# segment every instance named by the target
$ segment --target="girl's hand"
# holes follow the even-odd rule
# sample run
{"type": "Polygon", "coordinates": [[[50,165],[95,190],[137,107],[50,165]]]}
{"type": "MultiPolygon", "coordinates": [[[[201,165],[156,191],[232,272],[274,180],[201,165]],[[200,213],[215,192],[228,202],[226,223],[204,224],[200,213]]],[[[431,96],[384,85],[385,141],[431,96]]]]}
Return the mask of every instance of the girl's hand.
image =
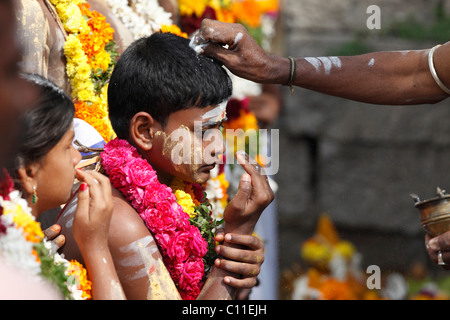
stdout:
{"type": "Polygon", "coordinates": [[[109,227],[113,209],[112,194],[110,183],[108,178],[97,172],[86,172],[81,170],[77,170],[77,178],[82,182],[78,192],[78,205],[75,213],[73,227],[73,233],[81,251],[90,246],[100,247],[107,246],[109,227]]]}

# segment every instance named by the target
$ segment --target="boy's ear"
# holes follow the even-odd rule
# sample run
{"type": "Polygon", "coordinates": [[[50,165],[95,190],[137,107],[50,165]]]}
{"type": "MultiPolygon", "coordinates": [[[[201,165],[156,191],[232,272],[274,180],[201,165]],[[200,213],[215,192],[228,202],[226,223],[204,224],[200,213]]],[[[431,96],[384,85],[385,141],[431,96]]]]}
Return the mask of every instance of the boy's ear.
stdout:
{"type": "Polygon", "coordinates": [[[138,112],[132,117],[130,124],[130,137],[135,144],[144,150],[148,151],[152,148],[153,140],[155,132],[157,132],[157,128],[158,122],[149,114],[145,112],[138,112]]]}
{"type": "Polygon", "coordinates": [[[38,186],[37,185],[37,173],[39,168],[39,164],[38,163],[35,163],[22,167],[18,169],[17,170],[21,184],[27,194],[31,194],[34,192],[33,188],[38,186]]]}

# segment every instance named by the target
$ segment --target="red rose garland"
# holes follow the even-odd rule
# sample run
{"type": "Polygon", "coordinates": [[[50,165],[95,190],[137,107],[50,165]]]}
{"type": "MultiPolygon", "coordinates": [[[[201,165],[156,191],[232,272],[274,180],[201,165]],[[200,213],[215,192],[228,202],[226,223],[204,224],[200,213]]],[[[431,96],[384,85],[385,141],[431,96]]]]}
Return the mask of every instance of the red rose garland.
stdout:
{"type": "Polygon", "coordinates": [[[105,147],[101,155],[103,166],[114,188],[118,189],[126,198],[144,221],[147,227],[152,233],[157,243],[164,260],[165,264],[183,299],[190,300],[197,298],[203,285],[204,269],[203,257],[207,254],[208,244],[203,238],[198,228],[190,224],[189,216],[177,202],[171,188],[159,182],[156,173],[151,166],[127,141],[116,138],[110,141],[105,147]]]}

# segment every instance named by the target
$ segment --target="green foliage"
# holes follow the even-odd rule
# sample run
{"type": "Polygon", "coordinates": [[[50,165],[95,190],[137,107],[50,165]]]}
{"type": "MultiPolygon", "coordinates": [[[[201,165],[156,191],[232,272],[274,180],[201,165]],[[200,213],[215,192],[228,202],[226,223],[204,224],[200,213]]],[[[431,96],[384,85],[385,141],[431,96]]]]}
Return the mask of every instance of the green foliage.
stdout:
{"type": "MultiPolygon", "coordinates": [[[[207,201],[201,203],[196,207],[194,209],[196,213],[196,217],[190,218],[190,223],[198,228],[202,236],[207,242],[208,246],[207,245],[208,250],[204,258],[205,270],[205,277],[207,276],[212,267],[217,256],[215,249],[216,245],[214,236],[216,231],[220,226],[223,222],[223,220],[216,220],[211,218],[211,212],[212,208],[210,203],[207,201]]],[[[206,200],[206,193],[205,192],[204,196],[206,200]]]]}
{"type": "Polygon", "coordinates": [[[261,27],[252,27],[246,24],[243,24],[246,28],[251,36],[255,39],[258,44],[261,45],[264,38],[264,34],[261,27]]]}
{"type": "Polygon", "coordinates": [[[428,26],[425,25],[417,20],[414,16],[409,16],[405,21],[395,21],[389,26],[382,31],[382,34],[388,36],[392,36],[404,39],[422,41],[429,41],[446,42],[450,40],[450,17],[445,12],[443,3],[441,0],[435,7],[434,21],[428,26]]]}
{"type": "Polygon", "coordinates": [[[368,46],[363,39],[355,39],[355,40],[342,44],[341,46],[331,50],[327,53],[327,55],[334,56],[347,56],[364,54],[373,51],[373,49],[368,46]]]}
{"type": "Polygon", "coordinates": [[[53,255],[50,254],[44,243],[41,242],[34,245],[34,247],[41,261],[41,272],[42,276],[48,280],[56,286],[66,299],[71,299],[71,295],[67,287],[68,276],[65,273],[66,268],[64,264],[55,264],[53,255]]]}
{"type": "Polygon", "coordinates": [[[94,84],[94,89],[97,94],[101,92],[100,91],[105,85],[108,82],[111,75],[114,67],[119,56],[118,47],[115,41],[111,40],[105,45],[105,49],[110,55],[111,60],[109,64],[108,68],[105,72],[101,68],[97,68],[94,72],[93,70],[91,74],[91,79],[94,84]]]}
{"type": "MultiPolygon", "coordinates": [[[[380,37],[392,37],[409,40],[420,41],[434,41],[440,43],[444,43],[450,40],[450,16],[446,14],[443,4],[443,1],[439,1],[434,10],[434,21],[431,21],[429,25],[426,25],[421,22],[413,15],[408,16],[405,20],[399,21],[394,21],[389,25],[382,28],[379,32],[380,37]]],[[[366,40],[368,36],[371,33],[366,30],[357,32],[354,40],[344,43],[340,46],[332,49],[327,52],[327,55],[338,56],[346,56],[357,55],[375,51],[371,47],[367,45],[366,40]]]]}

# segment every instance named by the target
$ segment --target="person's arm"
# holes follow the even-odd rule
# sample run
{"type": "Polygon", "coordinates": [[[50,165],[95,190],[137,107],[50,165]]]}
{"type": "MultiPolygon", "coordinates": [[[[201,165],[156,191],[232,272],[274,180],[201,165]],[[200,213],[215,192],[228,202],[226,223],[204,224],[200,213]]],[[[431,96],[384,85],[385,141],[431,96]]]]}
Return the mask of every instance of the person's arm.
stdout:
{"type": "Polygon", "coordinates": [[[100,300],[117,300],[126,299],[118,277],[108,245],[108,236],[110,223],[112,212],[112,194],[109,179],[97,172],[84,172],[78,169],[77,178],[82,182],[78,194],[78,204],[73,223],[73,234],[84,260],[92,285],[92,293],[93,299],[100,300]]]}
{"type": "Polygon", "coordinates": [[[118,190],[113,189],[113,203],[114,207],[109,232],[109,238],[108,243],[117,273],[126,296],[129,300],[176,300],[181,298],[175,285],[170,276],[169,272],[165,266],[156,242],[153,236],[139,215],[118,190]]]}
{"type": "MultiPolygon", "coordinates": [[[[355,56],[344,57],[306,58],[296,59],[297,69],[294,85],[327,94],[344,98],[373,104],[392,105],[407,105],[429,103],[436,103],[448,97],[438,86],[432,77],[428,65],[428,50],[418,50],[416,51],[390,52],[378,52],[355,56]]],[[[442,48],[450,53],[450,44],[442,48]]],[[[435,57],[436,65],[441,65],[436,62],[437,53],[435,57]]]]}
{"type": "MultiPolygon", "coordinates": [[[[254,165],[255,162],[251,160],[245,152],[237,152],[236,155],[238,161],[242,166],[246,172],[241,176],[238,191],[228,204],[224,211],[225,233],[233,233],[239,235],[252,235],[255,226],[262,212],[273,200],[274,194],[268,182],[267,176],[261,173],[262,169],[254,165]]],[[[242,272],[237,268],[233,268],[233,264],[227,264],[230,267],[222,269],[214,268],[205,284],[205,288],[201,292],[200,297],[206,299],[206,294],[213,293],[212,295],[229,295],[230,299],[234,299],[236,295],[236,289],[229,286],[222,280],[226,277],[229,280],[237,278],[237,274],[242,272]],[[227,276],[226,270],[235,272],[230,274],[227,276]]],[[[240,256],[240,262],[244,262],[248,259],[257,258],[249,251],[243,251],[244,256],[240,256]]],[[[229,242],[225,242],[222,250],[228,247],[238,249],[242,249],[242,245],[229,242]]]]}
{"type": "MultiPolygon", "coordinates": [[[[108,245],[114,265],[125,295],[129,299],[180,299],[177,289],[164,265],[163,261],[152,235],[137,213],[117,190],[113,190],[113,212],[109,228],[108,245]]],[[[232,299],[236,289],[254,287],[264,256],[262,243],[255,242],[252,235],[237,237],[231,233],[232,239],[225,239],[224,244],[218,247],[221,258],[216,260],[216,264],[209,276],[208,285],[204,287],[199,299],[232,299]],[[237,244],[245,247],[234,250],[228,250],[225,246],[237,244]]],[[[91,279],[95,268],[91,273],[88,260],[98,261],[99,257],[94,256],[100,252],[104,252],[104,246],[100,240],[100,248],[94,248],[96,244],[85,248],[92,250],[89,254],[83,253],[84,263],[87,267],[91,279]]],[[[65,252],[70,257],[78,256],[77,251],[81,249],[77,247],[65,252]]],[[[65,226],[69,217],[63,214],[60,222],[65,226]]],[[[65,230],[65,234],[69,236],[69,240],[65,247],[72,242],[69,230],[65,230]]],[[[101,268],[104,260],[100,255],[102,262],[96,265],[101,268]]],[[[98,236],[97,231],[91,230],[94,236],[98,236]]],[[[98,295],[92,294],[96,300],[98,295]]],[[[87,239],[82,237],[81,242],[87,239]]]]}
{"type": "MultiPolygon", "coordinates": [[[[292,85],[335,96],[368,103],[379,104],[404,105],[412,104],[433,103],[443,100],[449,96],[436,83],[431,75],[428,63],[428,56],[429,50],[419,50],[415,51],[385,52],[375,52],[357,56],[339,57],[316,57],[294,58],[296,66],[292,85]]],[[[207,43],[204,47],[204,53],[220,61],[231,71],[239,76],[256,82],[286,85],[290,80],[291,63],[288,58],[268,54],[261,48],[241,24],[231,24],[205,19],[200,30],[193,42],[197,45],[207,43]],[[228,45],[227,49],[222,45],[228,45]]],[[[450,54],[450,41],[435,50],[434,55],[434,65],[440,79],[446,86],[450,88],[450,65],[447,58],[450,54]]]]}
{"type": "MultiPolygon", "coordinates": [[[[143,221],[119,191],[114,190],[114,210],[109,235],[109,245],[116,269],[127,298],[134,300],[155,300],[159,299],[168,300],[182,299],[165,265],[155,240],[143,221]]],[[[234,298],[235,289],[223,282],[228,275],[234,278],[240,278],[231,271],[213,267],[198,299],[226,300],[234,298]]]]}

